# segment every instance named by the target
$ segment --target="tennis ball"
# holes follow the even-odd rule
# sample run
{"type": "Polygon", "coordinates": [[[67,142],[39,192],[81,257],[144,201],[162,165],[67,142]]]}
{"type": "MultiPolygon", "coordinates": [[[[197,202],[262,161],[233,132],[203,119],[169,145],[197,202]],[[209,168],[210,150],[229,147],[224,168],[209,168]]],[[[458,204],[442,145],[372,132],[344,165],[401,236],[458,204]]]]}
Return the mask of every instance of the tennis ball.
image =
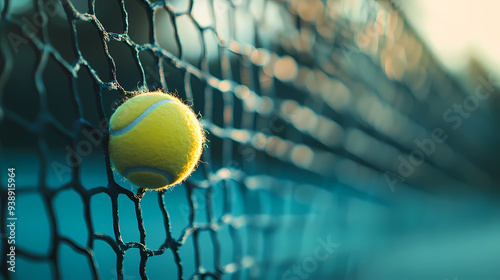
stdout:
{"type": "Polygon", "coordinates": [[[128,100],[117,108],[110,120],[109,155],[115,169],[132,183],[142,188],[149,189],[159,189],[168,188],[183,181],[192,173],[198,162],[202,152],[204,140],[203,130],[194,112],[177,98],[161,92],[150,92],[137,95],[128,100]]]}

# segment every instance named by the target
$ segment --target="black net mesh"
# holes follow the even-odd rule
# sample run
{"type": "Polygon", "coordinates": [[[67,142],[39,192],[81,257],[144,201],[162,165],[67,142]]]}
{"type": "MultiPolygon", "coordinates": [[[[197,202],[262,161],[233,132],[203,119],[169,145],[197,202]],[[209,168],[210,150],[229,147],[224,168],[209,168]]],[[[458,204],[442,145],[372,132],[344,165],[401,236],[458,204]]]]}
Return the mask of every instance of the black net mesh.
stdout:
{"type": "MultiPolygon", "coordinates": [[[[103,1],[84,0],[6,1],[1,2],[0,80],[1,166],[17,168],[18,231],[17,255],[19,272],[9,273],[5,264],[8,251],[7,238],[2,239],[2,276],[8,278],[35,273],[43,278],[166,279],[297,279],[293,267],[325,242],[336,243],[334,257],[306,274],[311,279],[346,279],[355,271],[355,255],[341,248],[349,218],[347,201],[352,198],[383,206],[394,189],[412,187],[428,190],[440,185],[488,185],[488,174],[466,158],[471,152],[459,137],[442,145],[437,156],[424,159],[417,171],[408,178],[398,175],[398,154],[411,155],[415,139],[425,139],[442,120],[441,113],[455,100],[462,100],[468,93],[442,71],[390,1],[257,0],[253,1],[199,0],[159,1],[147,0],[103,1]],[[169,191],[149,192],[133,186],[114,172],[107,153],[108,132],[106,122],[116,107],[134,92],[160,89],[174,93],[198,111],[209,140],[198,169],[185,183],[169,191]],[[397,187],[387,183],[387,177],[398,182],[397,187]],[[74,231],[61,230],[69,225],[74,231]]],[[[2,224],[7,218],[6,172],[2,168],[2,224]]]]}

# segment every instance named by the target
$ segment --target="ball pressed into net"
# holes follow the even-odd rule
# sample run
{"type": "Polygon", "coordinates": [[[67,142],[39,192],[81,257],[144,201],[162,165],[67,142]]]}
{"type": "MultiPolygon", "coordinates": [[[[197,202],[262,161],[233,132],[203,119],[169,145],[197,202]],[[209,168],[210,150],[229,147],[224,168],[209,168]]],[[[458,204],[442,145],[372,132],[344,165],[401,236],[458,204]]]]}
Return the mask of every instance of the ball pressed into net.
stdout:
{"type": "Polygon", "coordinates": [[[149,189],[162,189],[178,184],[187,178],[196,167],[202,152],[204,140],[203,129],[195,114],[190,107],[181,102],[178,98],[162,92],[147,92],[133,97],[117,108],[110,120],[109,155],[115,169],[132,183],[142,188],[149,189]]]}

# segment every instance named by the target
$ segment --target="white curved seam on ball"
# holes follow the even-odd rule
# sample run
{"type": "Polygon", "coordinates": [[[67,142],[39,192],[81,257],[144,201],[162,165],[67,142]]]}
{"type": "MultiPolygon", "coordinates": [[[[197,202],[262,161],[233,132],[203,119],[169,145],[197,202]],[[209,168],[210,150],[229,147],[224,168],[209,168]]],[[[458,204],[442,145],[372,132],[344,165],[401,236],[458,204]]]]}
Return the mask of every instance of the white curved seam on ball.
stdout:
{"type": "Polygon", "coordinates": [[[114,130],[110,129],[110,135],[113,136],[118,136],[126,133],[132,129],[143,119],[150,113],[158,107],[163,104],[171,102],[174,102],[174,100],[168,99],[163,99],[165,100],[160,100],[156,102],[151,105],[146,109],[137,117],[131,122],[127,125],[121,129],[117,130],[114,130]]]}
{"type": "Polygon", "coordinates": [[[131,167],[124,170],[123,175],[124,177],[128,177],[131,173],[138,171],[147,171],[157,173],[164,176],[170,181],[167,183],[171,184],[174,180],[174,179],[173,175],[168,172],[167,171],[151,167],[143,166],[138,166],[134,167],[131,167]]]}

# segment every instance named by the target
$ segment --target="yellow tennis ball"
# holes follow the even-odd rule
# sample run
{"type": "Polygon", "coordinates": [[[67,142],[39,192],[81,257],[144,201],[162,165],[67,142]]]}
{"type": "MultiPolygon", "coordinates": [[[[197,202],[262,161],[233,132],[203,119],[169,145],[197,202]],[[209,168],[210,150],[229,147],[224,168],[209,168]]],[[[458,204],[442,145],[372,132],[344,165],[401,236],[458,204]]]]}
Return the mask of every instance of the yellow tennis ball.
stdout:
{"type": "Polygon", "coordinates": [[[110,120],[109,156],[116,170],[134,184],[144,189],[163,189],[179,183],[186,179],[192,172],[196,166],[202,153],[204,138],[203,130],[194,112],[177,98],[161,92],[150,92],[134,96],[117,108],[110,120]]]}

